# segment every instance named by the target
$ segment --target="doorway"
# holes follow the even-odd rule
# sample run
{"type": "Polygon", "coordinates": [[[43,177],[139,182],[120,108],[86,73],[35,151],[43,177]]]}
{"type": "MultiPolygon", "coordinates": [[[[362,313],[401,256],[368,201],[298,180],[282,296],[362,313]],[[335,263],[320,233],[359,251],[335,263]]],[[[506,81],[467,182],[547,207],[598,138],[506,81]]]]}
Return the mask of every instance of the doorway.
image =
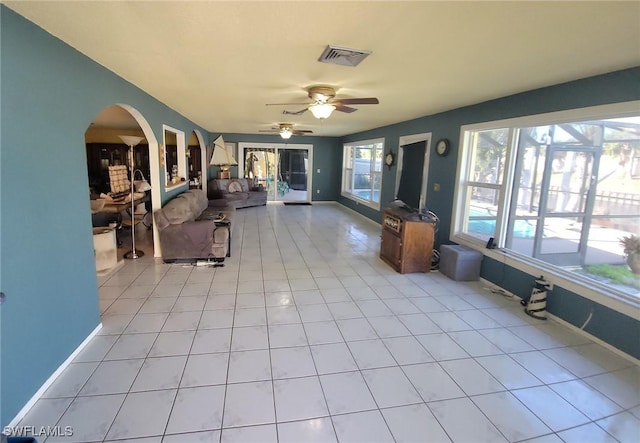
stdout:
{"type": "MultiPolygon", "coordinates": [[[[136,179],[140,179],[140,171],[144,178],[149,180],[152,189],[148,192],[149,201],[147,203],[149,209],[161,207],[161,196],[159,176],[159,157],[157,153],[158,142],[149,124],[142,114],[134,108],[125,104],[115,104],[103,108],[96,116],[85,132],[85,144],[97,143],[111,148],[99,151],[94,159],[98,162],[97,171],[104,167],[119,165],[128,165],[130,158],[128,149],[119,138],[120,135],[137,135],[145,138],[134,150],[134,164],[136,168],[136,179]]],[[[145,252],[156,257],[161,257],[161,251],[156,226],[150,223],[151,229],[148,233],[148,241],[145,252]]],[[[89,163],[91,159],[87,155],[87,176],[91,173],[89,163]]],[[[99,192],[105,191],[104,186],[99,192]]]]}
{"type": "Polygon", "coordinates": [[[398,194],[401,185],[403,174],[406,170],[405,161],[405,149],[411,149],[411,146],[420,143],[424,143],[424,154],[423,159],[417,159],[421,165],[415,177],[409,177],[411,180],[411,186],[415,186],[415,191],[420,194],[417,197],[417,204],[414,209],[424,209],[426,205],[428,182],[428,175],[430,160],[431,133],[422,133],[404,136],[399,137],[398,168],[396,178],[394,197],[399,198],[398,194]]]}
{"type": "Polygon", "coordinates": [[[267,201],[296,202],[312,202],[312,169],[313,145],[289,145],[253,143],[239,143],[239,176],[249,179],[255,186],[262,185],[267,192],[267,201]]]}

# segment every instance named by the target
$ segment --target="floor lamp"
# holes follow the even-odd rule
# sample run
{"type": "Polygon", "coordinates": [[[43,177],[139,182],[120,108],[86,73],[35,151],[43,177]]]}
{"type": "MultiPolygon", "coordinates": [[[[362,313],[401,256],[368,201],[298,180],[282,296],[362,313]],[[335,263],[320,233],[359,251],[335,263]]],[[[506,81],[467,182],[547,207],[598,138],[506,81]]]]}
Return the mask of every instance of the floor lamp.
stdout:
{"type": "Polygon", "coordinates": [[[130,156],[129,167],[131,175],[130,174],[131,202],[131,222],[132,244],[132,249],[123,255],[125,259],[137,259],[144,256],[144,252],[140,250],[136,250],[135,243],[135,225],[134,184],[134,147],[140,143],[144,138],[143,137],[122,135],[118,137],[130,148],[130,156]]]}

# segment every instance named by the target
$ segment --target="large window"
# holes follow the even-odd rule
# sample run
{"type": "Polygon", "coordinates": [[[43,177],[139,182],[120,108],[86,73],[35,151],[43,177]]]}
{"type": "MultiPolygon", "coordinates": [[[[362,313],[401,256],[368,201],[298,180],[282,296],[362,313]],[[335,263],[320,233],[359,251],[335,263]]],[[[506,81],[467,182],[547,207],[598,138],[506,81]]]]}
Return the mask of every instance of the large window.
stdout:
{"type": "Polygon", "coordinates": [[[635,302],[640,299],[640,281],[626,265],[620,238],[640,234],[640,113],[636,102],[635,107],[625,104],[470,126],[462,128],[462,152],[459,165],[452,239],[463,243],[484,245],[490,237],[512,257],[549,269],[565,278],[604,290],[635,302]]]}
{"type": "Polygon", "coordinates": [[[342,185],[342,195],[376,209],[380,209],[380,196],[382,177],[382,160],[384,144],[384,139],[378,139],[346,144],[344,146],[343,168],[342,185]]]}

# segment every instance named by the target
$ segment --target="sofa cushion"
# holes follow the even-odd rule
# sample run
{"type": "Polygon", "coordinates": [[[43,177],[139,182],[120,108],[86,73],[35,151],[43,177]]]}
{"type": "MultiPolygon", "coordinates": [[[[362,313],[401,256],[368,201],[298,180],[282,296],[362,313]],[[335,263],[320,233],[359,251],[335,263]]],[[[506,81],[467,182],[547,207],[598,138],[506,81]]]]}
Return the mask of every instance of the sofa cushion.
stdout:
{"type": "Polygon", "coordinates": [[[227,187],[227,191],[230,193],[243,192],[243,188],[241,184],[236,180],[234,180],[229,183],[227,187]]]}
{"type": "Polygon", "coordinates": [[[164,215],[170,224],[180,224],[189,221],[195,221],[195,216],[191,209],[189,200],[179,195],[167,203],[161,210],[163,211],[164,215]]]}
{"type": "MultiPolygon", "coordinates": [[[[207,189],[208,198],[211,200],[220,199],[225,199],[231,205],[236,208],[242,208],[251,206],[266,205],[267,201],[267,192],[263,190],[257,191],[251,188],[252,181],[242,178],[236,179],[212,179],[208,182],[207,189]],[[240,184],[242,188],[242,192],[228,192],[228,188],[232,182],[236,182],[240,184]]],[[[231,187],[237,189],[236,184],[231,187]]]]}

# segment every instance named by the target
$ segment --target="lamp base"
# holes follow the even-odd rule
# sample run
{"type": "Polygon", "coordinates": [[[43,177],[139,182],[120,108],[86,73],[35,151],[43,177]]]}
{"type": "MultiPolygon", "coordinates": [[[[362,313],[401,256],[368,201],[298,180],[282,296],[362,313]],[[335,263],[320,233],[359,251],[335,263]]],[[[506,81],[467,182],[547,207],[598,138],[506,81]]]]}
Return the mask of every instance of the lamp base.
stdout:
{"type": "Polygon", "coordinates": [[[221,170],[219,171],[218,172],[218,179],[229,179],[231,178],[229,169],[225,171],[221,170]]]}
{"type": "Polygon", "coordinates": [[[136,259],[140,258],[144,256],[144,252],[141,250],[139,250],[133,249],[124,254],[124,258],[127,259],[136,259]]]}

